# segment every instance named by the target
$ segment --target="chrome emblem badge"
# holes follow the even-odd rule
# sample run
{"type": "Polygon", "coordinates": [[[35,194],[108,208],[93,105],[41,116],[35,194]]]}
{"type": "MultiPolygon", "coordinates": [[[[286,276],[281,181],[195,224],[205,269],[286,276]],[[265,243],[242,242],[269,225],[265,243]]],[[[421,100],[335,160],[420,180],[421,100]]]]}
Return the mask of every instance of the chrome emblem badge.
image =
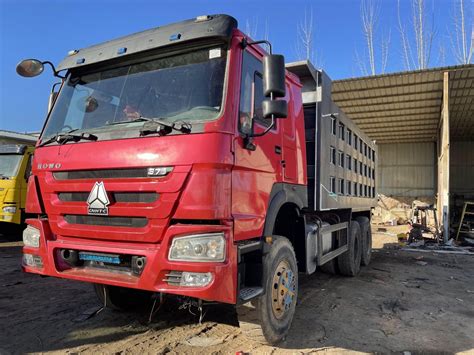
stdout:
{"type": "Polygon", "coordinates": [[[88,208],[88,215],[108,215],[108,205],[110,204],[105,187],[103,182],[96,182],[90,193],[90,194],[87,200],[88,208]]]}

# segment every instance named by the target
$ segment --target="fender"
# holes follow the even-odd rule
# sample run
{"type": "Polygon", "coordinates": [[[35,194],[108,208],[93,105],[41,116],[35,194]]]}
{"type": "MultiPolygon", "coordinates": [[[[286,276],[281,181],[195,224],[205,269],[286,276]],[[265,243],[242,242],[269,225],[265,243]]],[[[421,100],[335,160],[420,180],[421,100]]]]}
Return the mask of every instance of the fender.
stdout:
{"type": "Polygon", "coordinates": [[[294,203],[300,210],[308,206],[307,186],[303,185],[290,184],[286,183],[275,183],[272,188],[270,195],[263,235],[272,235],[276,218],[282,206],[286,203],[294,203]]]}
{"type": "MultiPolygon", "coordinates": [[[[263,286],[265,277],[262,273],[262,266],[263,256],[269,252],[269,245],[265,242],[263,237],[255,240],[251,243],[244,243],[238,246],[238,261],[239,265],[238,274],[238,289],[237,293],[239,302],[243,303],[248,301],[265,293],[263,286]],[[245,256],[254,254],[254,258],[250,257],[248,263],[245,256]]],[[[277,216],[282,206],[287,203],[292,203],[297,206],[300,210],[307,207],[307,186],[284,183],[275,183],[272,187],[269,200],[265,222],[263,236],[268,236],[272,235],[277,216]]]]}

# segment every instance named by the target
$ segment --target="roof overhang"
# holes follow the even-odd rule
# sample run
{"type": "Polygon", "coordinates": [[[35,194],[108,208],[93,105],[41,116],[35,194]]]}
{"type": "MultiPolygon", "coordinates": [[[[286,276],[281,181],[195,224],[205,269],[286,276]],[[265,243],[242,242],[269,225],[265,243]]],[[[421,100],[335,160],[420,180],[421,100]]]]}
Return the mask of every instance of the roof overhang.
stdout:
{"type": "Polygon", "coordinates": [[[332,98],[352,120],[377,143],[386,143],[424,141],[436,141],[441,114],[443,94],[443,78],[445,72],[449,72],[449,100],[450,132],[452,139],[471,139],[474,135],[474,65],[463,65],[397,73],[332,81],[332,98]]]}
{"type": "Polygon", "coordinates": [[[26,134],[15,132],[3,130],[0,130],[0,139],[3,139],[2,138],[23,143],[35,144],[38,138],[37,136],[29,135],[31,134],[26,134]]]}

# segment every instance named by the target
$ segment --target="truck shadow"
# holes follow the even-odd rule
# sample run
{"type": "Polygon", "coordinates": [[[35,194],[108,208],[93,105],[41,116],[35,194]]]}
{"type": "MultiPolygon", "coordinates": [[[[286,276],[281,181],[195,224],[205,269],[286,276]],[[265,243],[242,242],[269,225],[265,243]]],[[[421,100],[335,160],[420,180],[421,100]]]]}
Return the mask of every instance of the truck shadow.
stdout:
{"type": "Polygon", "coordinates": [[[82,283],[22,273],[20,269],[21,247],[0,247],[0,271],[0,353],[14,353],[74,350],[73,352],[113,352],[121,350],[152,352],[170,351],[190,353],[208,352],[227,353],[241,350],[253,353],[269,353],[275,350],[284,352],[334,349],[370,352],[437,352],[452,353],[474,349],[474,295],[465,291],[473,284],[472,270],[474,263],[471,257],[442,257],[424,256],[426,265],[415,264],[421,256],[390,249],[378,249],[370,266],[363,268],[359,277],[351,278],[318,273],[309,276],[301,275],[298,305],[292,327],[286,340],[277,346],[264,345],[255,341],[239,328],[234,307],[224,305],[206,306],[203,324],[199,324],[199,315],[196,308],[190,310],[172,302],[164,304],[149,324],[150,307],[124,313],[101,308],[90,285],[82,283]],[[208,337],[214,327],[214,336],[223,339],[217,344],[204,345],[203,340],[198,347],[187,340],[208,337]]]}
{"type": "MultiPolygon", "coordinates": [[[[474,349],[473,314],[468,312],[474,305],[474,297],[466,293],[466,286],[474,284],[472,274],[463,273],[458,267],[463,267],[459,258],[446,258],[446,256],[424,256],[411,253],[402,252],[389,242],[388,249],[377,249],[370,266],[362,268],[359,277],[351,278],[321,274],[301,277],[299,303],[291,330],[286,340],[279,347],[285,349],[309,349],[332,348],[369,352],[387,353],[409,351],[413,353],[454,353],[474,349]],[[462,301],[455,300],[462,295],[462,301]],[[416,263],[423,259],[423,263],[416,263]]],[[[474,266],[474,259],[462,258],[474,266]]]]}
{"type": "Polygon", "coordinates": [[[0,222],[0,243],[19,241],[23,240],[22,239],[22,234],[24,227],[25,229],[24,225],[19,225],[8,223],[0,222]]]}

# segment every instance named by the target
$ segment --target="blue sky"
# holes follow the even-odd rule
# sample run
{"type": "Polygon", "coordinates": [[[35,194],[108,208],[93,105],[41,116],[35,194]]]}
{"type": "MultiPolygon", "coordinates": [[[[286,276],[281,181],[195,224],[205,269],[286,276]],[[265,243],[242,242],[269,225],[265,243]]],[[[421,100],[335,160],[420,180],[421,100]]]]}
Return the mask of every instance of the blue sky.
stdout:
{"type": "MultiPolygon", "coordinates": [[[[365,49],[361,28],[359,0],[292,0],[288,1],[234,0],[159,0],[151,1],[93,0],[0,0],[0,129],[19,131],[37,131],[41,129],[44,121],[50,87],[55,81],[48,68],[40,77],[27,79],[19,77],[15,71],[16,64],[23,58],[36,58],[58,63],[70,49],[81,48],[135,32],[204,14],[225,13],[238,18],[240,29],[245,30],[247,22],[257,29],[258,37],[263,37],[266,27],[276,53],[285,54],[287,62],[298,59],[295,47],[297,36],[297,24],[304,20],[304,10],[313,11],[315,49],[319,64],[334,80],[362,75],[356,61],[356,50],[361,56],[365,49]]],[[[436,32],[430,66],[455,65],[451,50],[448,28],[452,23],[453,5],[451,0],[427,0],[429,10],[433,10],[434,25],[436,32]],[[445,58],[439,55],[442,45],[445,49],[445,58]]],[[[404,70],[401,57],[400,40],[397,28],[397,0],[380,0],[379,33],[391,33],[387,73],[404,70]]],[[[410,27],[410,0],[401,0],[401,14],[405,23],[410,27]]]]}

